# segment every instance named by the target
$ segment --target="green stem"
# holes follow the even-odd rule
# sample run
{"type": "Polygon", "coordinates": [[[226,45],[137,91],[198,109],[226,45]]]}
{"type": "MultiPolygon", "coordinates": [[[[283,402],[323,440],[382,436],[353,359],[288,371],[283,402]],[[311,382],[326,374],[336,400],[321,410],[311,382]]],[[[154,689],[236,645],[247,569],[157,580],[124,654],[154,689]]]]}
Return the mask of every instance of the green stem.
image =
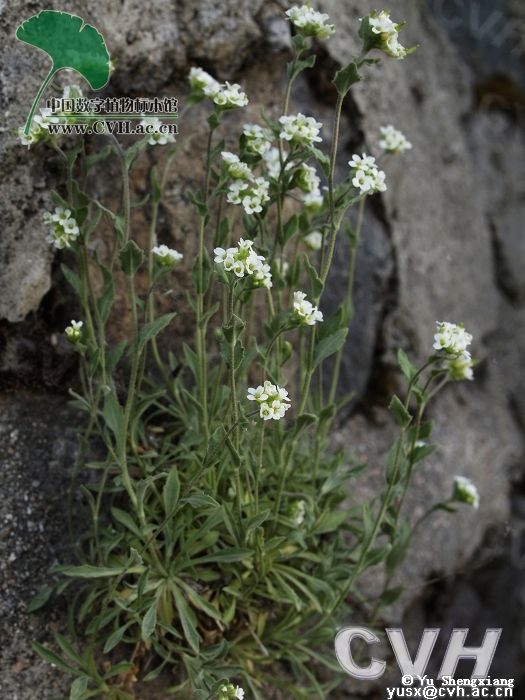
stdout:
{"type": "Polygon", "coordinates": [[[25,125],[24,129],[24,133],[27,137],[29,135],[32,122],[34,115],[39,103],[42,96],[45,90],[52,80],[56,72],[54,65],[53,65],[40,87],[34,100],[33,101],[30,112],[25,125]]]}
{"type": "MultiPolygon", "coordinates": [[[[355,234],[355,239],[352,243],[349,265],[347,284],[343,305],[343,309],[345,325],[349,325],[352,305],[354,280],[355,280],[355,270],[357,254],[364,215],[364,209],[366,198],[363,198],[359,204],[358,217],[355,234]]],[[[329,394],[329,404],[333,403],[335,399],[339,380],[343,354],[345,345],[339,349],[336,355],[333,371],[331,386],[329,394]]]]}

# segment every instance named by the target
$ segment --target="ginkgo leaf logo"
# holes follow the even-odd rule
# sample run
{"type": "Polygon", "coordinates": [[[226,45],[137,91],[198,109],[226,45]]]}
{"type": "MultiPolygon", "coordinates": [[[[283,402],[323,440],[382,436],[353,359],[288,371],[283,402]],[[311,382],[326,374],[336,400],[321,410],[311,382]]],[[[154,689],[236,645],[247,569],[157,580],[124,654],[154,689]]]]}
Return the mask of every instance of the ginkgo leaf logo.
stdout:
{"type": "Polygon", "coordinates": [[[45,90],[57,72],[65,68],[73,69],[82,75],[94,91],[100,89],[108,83],[110,70],[110,57],[103,37],[97,29],[79,17],[66,12],[45,10],[23,22],[16,31],[16,38],[43,51],[51,57],[52,65],[33,102],[24,130],[25,135],[29,134],[34,113],[45,90]]]}

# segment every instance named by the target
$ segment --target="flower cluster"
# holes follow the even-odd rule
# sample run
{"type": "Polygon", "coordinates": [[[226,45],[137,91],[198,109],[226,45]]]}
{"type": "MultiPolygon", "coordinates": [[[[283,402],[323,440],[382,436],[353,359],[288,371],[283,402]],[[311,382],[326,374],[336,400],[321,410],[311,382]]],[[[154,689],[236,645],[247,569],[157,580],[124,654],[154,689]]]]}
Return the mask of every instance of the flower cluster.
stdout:
{"type": "Polygon", "coordinates": [[[372,194],[376,192],[383,192],[387,189],[385,181],[385,173],[377,167],[375,158],[364,153],[361,156],[354,154],[349,162],[349,166],[353,169],[352,178],[352,183],[356,189],[360,190],[360,194],[372,194]]]}
{"type": "Polygon", "coordinates": [[[164,145],[175,142],[175,137],[170,131],[170,125],[162,123],[158,117],[146,117],[141,120],[140,124],[148,136],[148,145],[164,145]]]}
{"type": "Polygon", "coordinates": [[[82,338],[83,332],[83,321],[78,321],[72,320],[69,326],[66,327],[64,332],[66,336],[67,340],[73,344],[77,344],[82,338]]]}
{"type": "Polygon", "coordinates": [[[265,203],[270,200],[269,193],[269,182],[262,177],[254,177],[250,180],[245,180],[239,179],[230,184],[227,196],[227,201],[232,204],[242,204],[246,214],[260,213],[265,203]]]}
{"type": "Polygon", "coordinates": [[[398,38],[399,32],[403,28],[404,23],[397,24],[391,20],[389,11],[382,10],[381,12],[374,11],[366,18],[368,22],[368,28],[374,36],[369,48],[378,48],[390,57],[398,59],[403,59],[415,49],[408,49],[401,45],[398,38]]]}
{"type": "Polygon", "coordinates": [[[232,686],[234,685],[229,683],[226,685],[222,685],[219,689],[218,693],[217,700],[244,700],[245,692],[240,686],[232,686]]]}
{"type": "Polygon", "coordinates": [[[298,145],[307,146],[311,146],[316,142],[323,141],[319,134],[322,124],[318,122],[312,117],[307,117],[301,113],[294,115],[284,115],[279,118],[279,122],[283,128],[279,134],[280,138],[298,145]]]}
{"type": "Polygon", "coordinates": [[[299,188],[302,192],[301,199],[308,209],[317,209],[323,204],[323,197],[320,188],[320,180],[314,167],[310,166],[305,163],[301,163],[297,171],[296,180],[299,188]]]}
{"type": "Polygon", "coordinates": [[[324,39],[332,35],[335,31],[335,25],[328,23],[329,15],[316,11],[309,5],[295,6],[286,11],[286,15],[303,36],[309,36],[324,39]]]}
{"type": "Polygon", "coordinates": [[[71,215],[71,210],[60,206],[55,208],[54,214],[47,212],[44,215],[44,223],[51,225],[51,230],[46,240],[57,249],[69,248],[73,242],[77,239],[80,234],[80,230],[76,221],[71,215]]]}
{"type": "Polygon", "coordinates": [[[241,238],[239,241],[238,246],[225,249],[219,247],[214,249],[215,259],[215,263],[223,265],[224,269],[228,272],[232,271],[237,277],[252,276],[255,284],[269,289],[272,287],[272,279],[270,270],[270,266],[266,264],[264,256],[258,255],[253,248],[253,242],[250,240],[245,240],[241,238]]]}
{"type": "Polygon", "coordinates": [[[281,172],[281,154],[285,171],[289,170],[294,167],[293,161],[288,160],[287,162],[288,154],[283,148],[279,153],[279,148],[273,147],[263,154],[263,160],[269,177],[274,180],[278,180],[281,172]]]}
{"type": "Polygon", "coordinates": [[[379,142],[379,146],[388,153],[399,153],[412,148],[412,144],[408,141],[402,132],[394,128],[394,125],[388,125],[380,128],[382,138],[379,142]]]}
{"type": "Polygon", "coordinates": [[[167,245],[162,244],[162,245],[153,247],[151,251],[155,258],[155,259],[160,266],[168,268],[172,268],[183,259],[183,255],[174,249],[170,249],[167,245]]]}
{"type": "Polygon", "coordinates": [[[24,127],[18,127],[18,137],[22,145],[30,147],[32,145],[44,140],[49,136],[49,132],[48,128],[50,123],[55,123],[59,121],[58,117],[54,116],[51,108],[40,108],[40,114],[35,114],[33,118],[29,132],[26,136],[24,132],[24,127]]]}
{"type": "Polygon", "coordinates": [[[273,135],[270,129],[264,128],[256,124],[246,124],[243,128],[243,133],[246,138],[246,147],[247,151],[263,156],[270,149],[273,135]]]}
{"type": "Polygon", "coordinates": [[[295,526],[300,526],[304,522],[306,511],[306,505],[304,500],[299,500],[293,502],[290,507],[288,513],[289,517],[293,522],[295,526]]]}
{"type": "Polygon", "coordinates": [[[309,301],[306,298],[306,293],[297,290],[294,294],[293,308],[294,313],[301,323],[307,325],[314,325],[318,322],[323,322],[323,315],[321,311],[309,301]]]}
{"type": "Polygon", "coordinates": [[[236,180],[253,180],[253,174],[250,168],[247,164],[240,160],[239,156],[230,152],[221,152],[221,156],[224,162],[226,171],[229,176],[230,177],[236,180]]]}
{"type": "Polygon", "coordinates": [[[438,351],[442,351],[446,353],[448,357],[447,366],[450,378],[454,380],[472,380],[474,362],[469,351],[467,349],[472,341],[472,335],[465,330],[463,325],[446,322],[437,322],[437,331],[434,337],[434,341],[433,348],[438,351]]]}
{"type": "Polygon", "coordinates": [[[260,417],[264,420],[278,420],[282,418],[290,407],[289,399],[287,390],[271,383],[270,381],[266,380],[263,385],[259,385],[257,388],[249,388],[247,396],[248,400],[255,401],[260,405],[260,417]]]}
{"type": "Polygon", "coordinates": [[[320,250],[322,246],[323,238],[322,233],[318,231],[313,231],[306,235],[303,240],[306,246],[311,250],[316,251],[320,250]]]}
{"type": "Polygon", "coordinates": [[[479,507],[479,493],[474,483],[468,478],[461,476],[456,476],[454,480],[452,500],[470,505],[476,509],[479,507]]]}
{"type": "Polygon", "coordinates": [[[436,322],[437,331],[434,337],[433,349],[440,351],[444,351],[449,354],[458,356],[465,352],[472,341],[472,335],[467,332],[462,324],[456,324],[448,322],[436,322]]]}
{"type": "Polygon", "coordinates": [[[249,101],[247,96],[242,90],[240,85],[227,82],[221,84],[200,67],[194,67],[190,70],[189,79],[190,84],[194,96],[199,98],[206,97],[210,98],[216,105],[222,109],[229,109],[246,106],[249,101]]]}

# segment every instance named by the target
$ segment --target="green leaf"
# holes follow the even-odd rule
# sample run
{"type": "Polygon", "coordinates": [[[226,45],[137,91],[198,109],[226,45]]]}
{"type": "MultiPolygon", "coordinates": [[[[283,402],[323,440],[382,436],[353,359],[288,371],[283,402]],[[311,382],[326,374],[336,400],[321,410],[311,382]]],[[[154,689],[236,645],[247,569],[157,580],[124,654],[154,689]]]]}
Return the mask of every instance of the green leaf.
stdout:
{"type": "Polygon", "coordinates": [[[107,426],[119,440],[121,437],[122,427],[124,419],[124,412],[113,392],[107,394],[104,403],[103,414],[105,422],[107,426]]]}
{"type": "Polygon", "coordinates": [[[399,349],[397,355],[398,363],[404,375],[409,381],[413,378],[417,371],[417,369],[410,361],[408,357],[405,352],[401,349],[399,349]]]}
{"type": "Polygon", "coordinates": [[[141,348],[148,342],[154,338],[171,323],[176,314],[174,313],[167,313],[144,325],[140,331],[138,340],[139,348],[141,348]]]}
{"type": "Polygon", "coordinates": [[[323,290],[323,284],[315,268],[310,261],[309,257],[306,253],[303,258],[306,270],[308,274],[311,284],[312,292],[312,296],[317,299],[321,294],[323,290]]]}
{"type": "Polygon", "coordinates": [[[398,395],[393,395],[389,405],[389,409],[394,416],[399,426],[404,429],[409,425],[412,420],[412,417],[408,411],[405,406],[397,396],[398,395]]]}
{"type": "Polygon", "coordinates": [[[385,590],[382,594],[379,601],[379,606],[384,607],[388,606],[395,602],[400,596],[404,590],[402,586],[397,587],[385,590]]]}
{"type": "Polygon", "coordinates": [[[166,517],[169,517],[173,514],[179,498],[180,492],[180,482],[177,467],[173,467],[166,480],[163,490],[163,500],[166,517]]]}
{"type": "Polygon", "coordinates": [[[374,566],[378,564],[386,558],[391,550],[391,544],[385,544],[387,545],[370,550],[365,557],[363,564],[363,568],[368,568],[374,566]]]}
{"type": "Polygon", "coordinates": [[[185,637],[188,642],[195,653],[199,655],[200,639],[196,626],[196,619],[194,614],[188,606],[185,599],[180,590],[177,586],[171,583],[171,588],[173,596],[185,637]]]}
{"type": "Polygon", "coordinates": [[[104,654],[108,653],[121,642],[125,632],[130,625],[134,623],[131,621],[114,631],[107,639],[103,649],[104,654]]]}
{"type": "Polygon", "coordinates": [[[37,642],[32,642],[32,646],[33,650],[37,652],[44,660],[66,671],[70,672],[74,672],[74,669],[66,663],[63,659],[43,645],[37,642]]]}
{"type": "Polygon", "coordinates": [[[69,700],[82,700],[85,692],[87,690],[89,679],[85,675],[74,680],[71,686],[70,691],[69,700]]]}
{"type": "Polygon", "coordinates": [[[357,62],[353,61],[344,68],[338,71],[335,76],[333,82],[340,96],[345,96],[348,92],[351,86],[361,80],[358,70],[357,62]]]}
{"type": "Polygon", "coordinates": [[[39,591],[31,600],[27,607],[28,612],[31,613],[41,608],[47,603],[53,592],[53,586],[43,586],[39,591]]]}
{"type": "Polygon", "coordinates": [[[146,613],[142,621],[141,628],[141,636],[143,641],[149,639],[155,630],[156,625],[157,621],[157,601],[156,598],[154,602],[151,606],[146,613]]]}
{"type": "Polygon", "coordinates": [[[335,353],[344,345],[349,330],[345,328],[339,330],[325,338],[319,341],[316,345],[314,355],[313,368],[317,367],[323,360],[335,353]]]}
{"type": "Polygon", "coordinates": [[[199,594],[189,585],[181,579],[177,578],[178,585],[183,589],[191,603],[210,617],[219,621],[222,621],[222,617],[219,611],[199,594]]]}
{"type": "Polygon", "coordinates": [[[82,285],[79,276],[72,270],[68,267],[62,263],[61,268],[62,272],[67,281],[79,296],[82,294],[82,285]]]}
{"type": "Polygon", "coordinates": [[[299,219],[295,213],[286,223],[283,228],[283,244],[290,240],[294,236],[298,229],[299,219]]]}
{"type": "Polygon", "coordinates": [[[190,561],[189,565],[193,566],[214,563],[230,563],[243,561],[252,557],[254,552],[250,549],[236,548],[227,548],[208,555],[196,558],[190,561]]]}
{"type": "Polygon", "coordinates": [[[131,515],[125,511],[120,509],[116,507],[111,507],[111,513],[115,520],[121,524],[129,530],[138,537],[141,538],[141,534],[140,530],[138,526],[131,515]]]}
{"type": "Polygon", "coordinates": [[[203,252],[202,263],[202,285],[201,282],[201,276],[199,268],[199,260],[197,259],[192,270],[192,276],[197,293],[205,293],[208,289],[212,267],[210,258],[206,250],[203,252]]]}
{"type": "Polygon", "coordinates": [[[119,253],[119,259],[122,270],[129,277],[133,277],[136,273],[143,262],[144,258],[144,253],[133,240],[129,240],[119,253]]]}
{"type": "MultiPolygon", "coordinates": [[[[67,576],[79,578],[106,578],[120,575],[126,571],[125,567],[98,567],[86,564],[84,565],[65,567],[60,569],[63,574],[67,576]]],[[[138,567],[130,568],[127,570],[132,573],[138,567]]]]}
{"type": "Polygon", "coordinates": [[[73,69],[82,75],[93,90],[99,90],[108,83],[110,72],[109,54],[103,36],[91,25],[86,23],[78,16],[66,12],[45,10],[31,17],[20,25],[16,32],[16,37],[23,42],[43,50],[51,59],[52,65],[34,100],[25,128],[25,134],[29,133],[34,113],[45,89],[57,72],[65,68],[73,69]]]}

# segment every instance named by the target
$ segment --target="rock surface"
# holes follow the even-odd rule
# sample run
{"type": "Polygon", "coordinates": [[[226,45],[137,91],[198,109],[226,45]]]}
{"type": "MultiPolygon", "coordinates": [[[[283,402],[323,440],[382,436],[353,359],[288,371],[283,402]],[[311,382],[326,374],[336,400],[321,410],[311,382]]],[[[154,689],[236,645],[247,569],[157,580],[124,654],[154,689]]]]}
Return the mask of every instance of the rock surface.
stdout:
{"type": "MultiPolygon", "coordinates": [[[[501,527],[508,520],[513,483],[523,471],[525,311],[523,214],[525,205],[523,122],[524,118],[523,49],[516,37],[525,16],[521,2],[465,3],[465,11],[444,8],[444,3],[390,0],[392,16],[408,20],[404,43],[422,45],[415,56],[402,62],[384,60],[353,90],[343,118],[341,170],[354,151],[375,151],[380,126],[389,122],[403,129],[415,147],[408,154],[385,161],[389,190],[367,207],[356,281],[356,314],[350,331],[354,342],[343,364],[342,388],[356,390],[362,407],[341,429],[338,439],[372,464],[356,498],[376,492],[383,480],[382,463],[390,439],[388,419],[379,407],[398,382],[393,355],[398,345],[417,358],[427,353],[436,319],[463,321],[475,336],[475,355],[481,359],[474,385],[451,388],[436,407],[436,439],[442,449],[419,470],[406,512],[417,516],[429,500],[447,496],[455,473],[472,477],[480,488],[482,505],[478,514],[464,508],[455,518],[437,515],[423,528],[400,576],[413,582],[402,602],[390,615],[398,620],[404,606],[420,596],[429,577],[455,574],[473,561],[489,527],[501,527]]],[[[200,64],[221,78],[240,80],[253,100],[242,121],[256,121],[260,109],[279,116],[283,79],[283,59],[289,43],[289,28],[281,13],[286,3],[258,0],[209,0],[143,3],[131,0],[87,7],[81,2],[13,2],[3,5],[0,21],[0,60],[4,66],[0,105],[6,117],[1,145],[0,199],[4,212],[0,251],[0,373],[4,383],[29,386],[33,393],[3,393],[1,443],[6,456],[1,523],[4,566],[2,697],[30,700],[37,684],[42,700],[50,700],[59,693],[57,675],[31,655],[30,640],[48,640],[54,624],[42,616],[27,618],[23,606],[61,549],[60,495],[71,459],[71,433],[63,434],[65,397],[41,394],[71,379],[71,356],[54,336],[75,313],[44,240],[41,213],[49,204],[47,192],[63,179],[58,160],[40,147],[25,151],[10,133],[25,120],[33,94],[46,70],[45,59],[12,38],[19,22],[46,7],[76,12],[101,29],[118,64],[109,89],[114,95],[186,95],[185,77],[190,65],[200,64]],[[16,529],[6,517],[10,512],[16,519],[16,529]]],[[[324,139],[329,144],[332,94],[326,77],[355,54],[357,19],[375,6],[369,1],[319,0],[318,7],[330,14],[339,31],[324,46],[316,68],[296,86],[293,96],[295,107],[325,122],[324,139]]],[[[182,188],[200,176],[194,165],[201,152],[198,118],[179,124],[185,135],[194,135],[170,179],[168,202],[161,212],[159,237],[192,257],[194,224],[182,188]]],[[[333,306],[339,297],[347,252],[342,236],[325,308],[333,306]]],[[[149,163],[138,167],[134,191],[139,200],[149,163]]],[[[140,213],[136,215],[137,231],[144,228],[140,213]]],[[[191,319],[181,316],[181,329],[191,319]]]]}

